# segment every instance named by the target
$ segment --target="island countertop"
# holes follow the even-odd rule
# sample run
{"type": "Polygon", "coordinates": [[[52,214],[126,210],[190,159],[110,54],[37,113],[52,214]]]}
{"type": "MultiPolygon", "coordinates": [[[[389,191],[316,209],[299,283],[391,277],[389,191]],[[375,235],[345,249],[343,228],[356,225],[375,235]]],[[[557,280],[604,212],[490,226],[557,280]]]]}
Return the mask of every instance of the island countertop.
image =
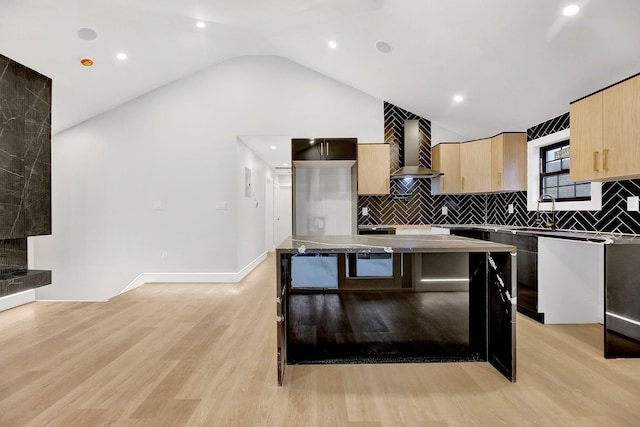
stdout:
{"type": "Polygon", "coordinates": [[[415,253],[446,252],[517,252],[514,246],[452,235],[346,235],[300,236],[296,235],[288,238],[277,247],[278,252],[301,252],[308,251],[316,253],[342,253],[365,252],[375,253],[388,252],[415,253]]]}

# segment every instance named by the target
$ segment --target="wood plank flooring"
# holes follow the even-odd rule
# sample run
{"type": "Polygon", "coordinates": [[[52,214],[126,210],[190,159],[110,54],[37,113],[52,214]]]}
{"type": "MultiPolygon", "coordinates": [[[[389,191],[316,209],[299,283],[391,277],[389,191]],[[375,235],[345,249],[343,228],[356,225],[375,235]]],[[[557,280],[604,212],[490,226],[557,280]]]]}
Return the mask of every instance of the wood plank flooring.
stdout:
{"type": "Polygon", "coordinates": [[[61,303],[37,302],[0,313],[0,426],[350,426],[426,425],[431,426],[637,426],[640,419],[640,359],[604,360],[602,353],[602,327],[598,325],[541,325],[519,315],[518,320],[518,383],[512,384],[486,363],[383,364],[375,365],[288,365],[283,388],[276,387],[275,298],[275,263],[272,255],[239,284],[148,284],[103,303],[61,303]]]}

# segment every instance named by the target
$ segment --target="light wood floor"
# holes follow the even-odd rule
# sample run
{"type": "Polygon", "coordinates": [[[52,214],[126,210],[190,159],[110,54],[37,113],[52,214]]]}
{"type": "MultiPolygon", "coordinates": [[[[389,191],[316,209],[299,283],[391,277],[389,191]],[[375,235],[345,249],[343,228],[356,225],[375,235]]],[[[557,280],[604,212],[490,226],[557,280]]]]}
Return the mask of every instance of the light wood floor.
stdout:
{"type": "Polygon", "coordinates": [[[288,365],[284,388],[276,387],[275,322],[275,263],[272,255],[240,284],[148,284],[104,303],[34,303],[0,313],[0,426],[254,426],[418,425],[437,426],[520,426],[537,425],[560,426],[638,426],[640,422],[640,360],[605,360],[602,355],[602,327],[597,325],[556,326],[539,324],[519,315],[518,320],[518,382],[512,385],[487,363],[366,365],[288,365]]]}

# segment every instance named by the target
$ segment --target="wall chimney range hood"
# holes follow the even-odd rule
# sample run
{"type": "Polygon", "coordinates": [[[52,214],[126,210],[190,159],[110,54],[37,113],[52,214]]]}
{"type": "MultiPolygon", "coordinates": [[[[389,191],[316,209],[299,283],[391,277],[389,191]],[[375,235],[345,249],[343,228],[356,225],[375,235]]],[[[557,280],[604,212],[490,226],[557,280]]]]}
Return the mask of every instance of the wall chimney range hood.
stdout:
{"type": "Polygon", "coordinates": [[[418,120],[406,120],[404,126],[404,166],[397,170],[391,174],[391,179],[416,178],[435,178],[444,174],[419,165],[419,133],[418,120]]]}

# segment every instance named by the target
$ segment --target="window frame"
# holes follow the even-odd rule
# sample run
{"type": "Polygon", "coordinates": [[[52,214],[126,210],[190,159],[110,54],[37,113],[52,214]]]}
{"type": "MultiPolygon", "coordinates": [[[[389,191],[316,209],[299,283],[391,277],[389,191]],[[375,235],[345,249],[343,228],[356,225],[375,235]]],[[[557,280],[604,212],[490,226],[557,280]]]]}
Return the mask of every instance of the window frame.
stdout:
{"type": "MultiPolygon", "coordinates": [[[[571,169],[563,169],[561,166],[560,170],[552,172],[547,172],[546,168],[549,162],[547,159],[547,152],[564,147],[569,147],[570,143],[569,139],[564,140],[540,147],[540,164],[541,164],[539,176],[539,194],[543,194],[544,188],[544,180],[548,177],[568,175],[571,169]]],[[[587,196],[562,197],[556,197],[554,201],[559,202],[587,201],[591,200],[591,195],[587,196]]],[[[585,183],[592,185],[592,183],[588,181],[582,182],[574,182],[572,183],[574,187],[578,184],[585,183]]],[[[557,185],[558,189],[565,186],[557,185]]]]}
{"type": "MultiPolygon", "coordinates": [[[[541,148],[564,140],[570,139],[570,129],[566,129],[528,142],[527,147],[527,210],[535,212],[537,208],[537,201],[540,195],[540,152],[541,148]]],[[[560,201],[555,204],[556,211],[597,211],[601,210],[602,204],[602,183],[591,181],[591,200],[585,201],[560,201]]],[[[540,202],[540,210],[551,210],[551,202],[540,202]]]]}

